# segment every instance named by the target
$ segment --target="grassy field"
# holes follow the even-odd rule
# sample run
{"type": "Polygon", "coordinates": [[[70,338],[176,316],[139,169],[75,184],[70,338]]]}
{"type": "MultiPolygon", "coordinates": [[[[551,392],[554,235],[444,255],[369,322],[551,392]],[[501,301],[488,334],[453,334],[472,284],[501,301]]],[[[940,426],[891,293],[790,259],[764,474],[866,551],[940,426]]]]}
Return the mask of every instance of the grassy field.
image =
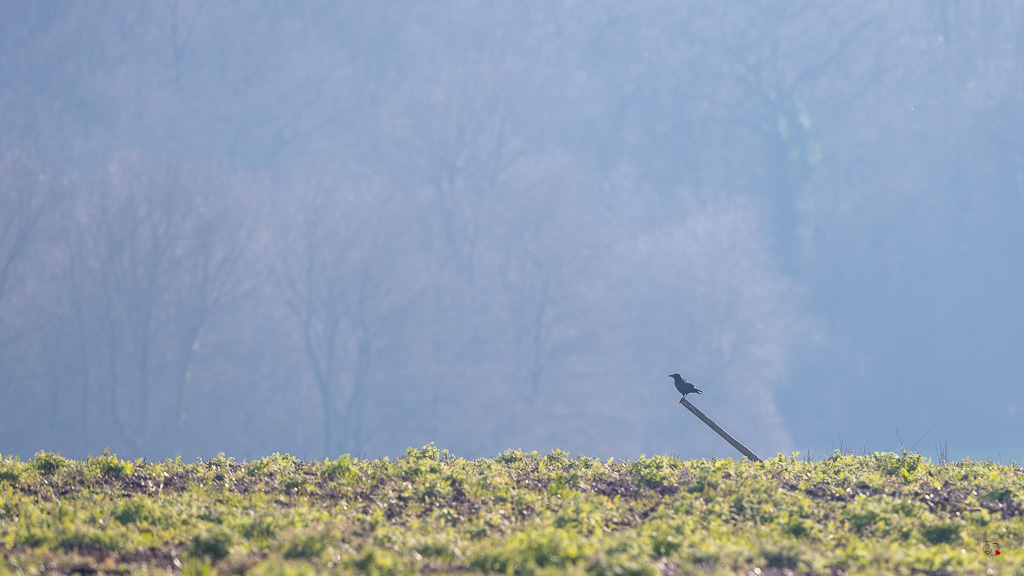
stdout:
{"type": "Polygon", "coordinates": [[[965,461],[938,465],[916,454],[837,455],[815,463],[782,456],[763,462],[652,457],[630,462],[603,461],[556,451],[547,455],[509,451],[493,459],[465,460],[429,445],[397,459],[306,462],[277,454],[245,464],[220,456],[208,462],[128,462],[109,454],[80,462],[41,452],[30,462],[0,457],[0,574],[114,574],[178,572],[186,574],[443,573],[594,574],[1024,574],[1024,470],[1015,465],[965,461]],[[1000,555],[984,553],[985,541],[998,541],[1000,555]]]}

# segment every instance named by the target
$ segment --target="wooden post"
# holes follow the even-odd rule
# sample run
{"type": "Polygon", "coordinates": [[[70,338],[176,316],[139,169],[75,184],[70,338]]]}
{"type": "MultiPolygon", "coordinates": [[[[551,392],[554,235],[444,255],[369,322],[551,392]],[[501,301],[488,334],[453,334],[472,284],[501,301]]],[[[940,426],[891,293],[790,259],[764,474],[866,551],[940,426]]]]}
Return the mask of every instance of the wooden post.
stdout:
{"type": "Polygon", "coordinates": [[[689,402],[684,397],[680,399],[679,403],[685,407],[744,455],[754,462],[762,461],[751,451],[734,438],[689,402]]]}

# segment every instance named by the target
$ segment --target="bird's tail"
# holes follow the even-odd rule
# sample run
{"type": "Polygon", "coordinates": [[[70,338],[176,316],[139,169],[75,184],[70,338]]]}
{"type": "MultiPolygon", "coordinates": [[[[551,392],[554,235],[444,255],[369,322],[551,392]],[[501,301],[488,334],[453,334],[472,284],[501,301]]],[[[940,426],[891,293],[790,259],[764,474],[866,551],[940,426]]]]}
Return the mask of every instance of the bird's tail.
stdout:
{"type": "Polygon", "coordinates": [[[698,389],[695,388],[694,391],[698,394],[702,394],[702,391],[698,389]]]}

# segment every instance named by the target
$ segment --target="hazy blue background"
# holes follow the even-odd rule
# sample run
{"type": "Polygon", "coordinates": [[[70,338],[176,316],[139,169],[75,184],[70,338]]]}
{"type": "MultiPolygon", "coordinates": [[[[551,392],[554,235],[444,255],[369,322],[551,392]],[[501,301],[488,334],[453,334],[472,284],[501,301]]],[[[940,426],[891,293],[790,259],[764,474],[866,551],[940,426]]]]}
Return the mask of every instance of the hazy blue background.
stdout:
{"type": "Polygon", "coordinates": [[[679,406],[668,374],[678,371],[705,391],[692,401],[762,456],[799,451],[822,457],[835,447],[892,451],[902,443],[936,459],[944,442],[951,456],[1024,461],[1024,3],[1014,2],[396,2],[7,1],[0,2],[0,452],[28,457],[40,448],[78,457],[111,448],[125,456],[205,458],[222,451],[241,460],[279,451],[306,458],[391,455],[431,441],[464,457],[493,456],[508,448],[622,457],[658,454],[735,457],[735,451],[679,406]]]}

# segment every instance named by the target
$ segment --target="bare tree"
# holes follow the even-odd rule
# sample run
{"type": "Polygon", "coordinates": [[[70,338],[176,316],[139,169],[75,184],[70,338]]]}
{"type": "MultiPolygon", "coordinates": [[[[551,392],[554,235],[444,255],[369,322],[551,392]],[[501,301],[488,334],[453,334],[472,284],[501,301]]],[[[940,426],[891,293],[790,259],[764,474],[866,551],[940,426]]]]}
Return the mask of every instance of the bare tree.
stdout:
{"type": "Polygon", "coordinates": [[[250,248],[256,232],[256,220],[262,208],[263,199],[258,185],[235,182],[209,174],[192,175],[179,192],[192,198],[184,239],[176,251],[180,251],[176,272],[184,281],[172,300],[174,311],[169,320],[170,339],[177,362],[168,384],[173,391],[174,449],[180,450],[186,416],[187,400],[196,367],[196,356],[204,340],[204,332],[211,322],[224,315],[229,303],[241,300],[260,278],[250,248]]]}
{"type": "Polygon", "coordinates": [[[445,262],[458,267],[456,271],[472,283],[475,269],[476,250],[484,234],[484,225],[496,203],[494,198],[510,191],[502,186],[511,169],[524,155],[522,104],[514,101],[520,88],[496,71],[465,66],[436,70],[431,66],[427,72],[438,75],[433,86],[427,79],[420,79],[388,105],[395,120],[388,128],[388,153],[384,157],[402,162],[408,169],[390,173],[393,179],[407,189],[428,191],[429,218],[436,226],[435,247],[445,262]]]}
{"type": "Polygon", "coordinates": [[[52,176],[44,172],[22,154],[7,153],[0,160],[0,306],[6,298],[19,264],[33,240],[45,214],[55,211],[64,198],[52,176]]]}
{"type": "Polygon", "coordinates": [[[56,289],[52,282],[55,265],[51,252],[51,241],[47,238],[54,229],[66,199],[67,183],[40,165],[27,154],[9,152],[0,156],[0,396],[10,398],[10,406],[16,403],[8,394],[16,394],[18,388],[34,391],[51,409],[69,387],[63,382],[45,382],[38,363],[34,362],[37,350],[46,345],[45,333],[55,319],[49,300],[56,289]]]}
{"type": "Polygon", "coordinates": [[[178,164],[138,164],[127,161],[115,164],[82,194],[75,229],[68,237],[70,300],[87,357],[101,359],[93,362],[93,389],[103,390],[106,405],[103,411],[114,424],[118,434],[138,448],[149,447],[154,426],[153,410],[158,404],[172,407],[160,412],[161,428],[173,431],[159,442],[178,446],[185,414],[187,394],[204,328],[228,299],[241,293],[250,280],[242,276],[251,224],[252,199],[244,203],[225,180],[178,164]]]}
{"type": "Polygon", "coordinates": [[[794,265],[806,258],[812,245],[813,221],[806,208],[813,203],[804,187],[823,163],[842,158],[824,142],[828,133],[873,90],[885,90],[889,87],[877,80],[889,71],[879,48],[894,41],[896,33],[876,5],[866,9],[849,5],[820,5],[809,2],[761,6],[753,9],[723,6],[711,10],[711,23],[704,32],[708,35],[703,64],[697,67],[700,74],[716,92],[700,95],[715,132],[739,128],[731,137],[750,146],[744,170],[758,173],[754,193],[765,198],[779,252],[785,264],[794,265]]]}
{"type": "MultiPolygon", "coordinates": [[[[285,295],[285,301],[300,329],[306,357],[323,410],[323,446],[328,454],[338,449],[351,453],[364,449],[370,427],[366,412],[373,396],[381,390],[381,358],[397,345],[415,312],[414,305],[420,288],[421,256],[415,251],[419,243],[418,226],[402,199],[385,189],[373,188],[356,191],[339,191],[337,186],[323,185],[313,190],[290,223],[278,252],[276,272],[285,295]]],[[[397,367],[391,364],[386,367],[391,379],[396,378],[397,367]]]]}

